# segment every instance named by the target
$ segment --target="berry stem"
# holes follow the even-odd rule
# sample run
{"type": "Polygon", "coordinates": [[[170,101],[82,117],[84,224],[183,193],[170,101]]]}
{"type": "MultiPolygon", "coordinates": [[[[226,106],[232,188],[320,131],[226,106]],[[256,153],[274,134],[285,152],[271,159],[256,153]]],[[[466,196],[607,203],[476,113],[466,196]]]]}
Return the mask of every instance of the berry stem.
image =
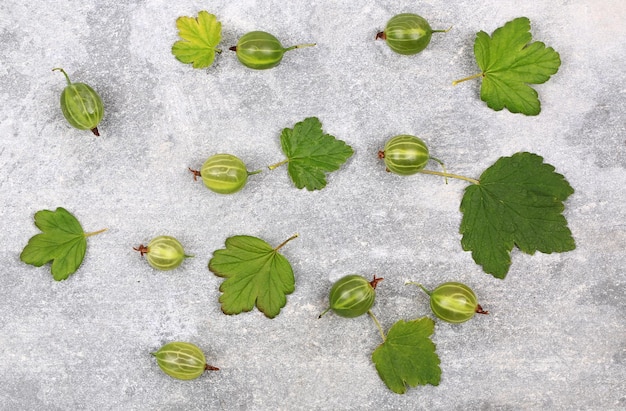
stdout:
{"type": "Polygon", "coordinates": [[[143,258],[143,255],[149,253],[149,249],[148,247],[143,245],[144,244],[141,244],[137,247],[133,247],[133,251],[134,250],[141,253],[140,254],[143,258]]]}
{"type": "Polygon", "coordinates": [[[376,275],[374,275],[373,279],[370,283],[371,287],[375,289],[380,281],[384,280],[384,278],[376,277],[376,275]]]}
{"type": "Polygon", "coordinates": [[[306,44],[301,44],[292,46],[287,48],[284,48],[283,51],[286,52],[295,49],[310,47],[316,46],[316,43],[304,43],[306,44]]]}
{"type": "Polygon", "coordinates": [[[326,314],[327,312],[331,310],[331,307],[329,307],[323,311],[318,317],[318,319],[323,317],[322,316],[326,314]]]}
{"type": "Polygon", "coordinates": [[[484,73],[482,72],[474,75],[470,76],[457,80],[456,80],[451,83],[455,86],[462,82],[463,82],[481,77],[484,77],[484,73]]]}
{"type": "Polygon", "coordinates": [[[455,174],[453,174],[445,172],[441,172],[429,170],[421,170],[418,172],[426,174],[436,175],[448,178],[453,178],[462,180],[467,181],[473,184],[479,185],[480,181],[476,179],[455,174]]]}
{"type": "Polygon", "coordinates": [[[201,172],[199,170],[191,169],[189,166],[188,169],[193,175],[194,182],[195,181],[197,181],[197,178],[200,177],[201,177],[201,172]]]}
{"type": "Polygon", "coordinates": [[[409,281],[404,284],[406,285],[415,285],[420,287],[424,292],[430,296],[431,296],[432,292],[428,290],[421,284],[416,282],[410,281],[409,281]]]}
{"type": "Polygon", "coordinates": [[[432,30],[432,33],[445,33],[449,32],[452,28],[454,26],[450,26],[448,29],[444,29],[432,30]]]}
{"type": "Polygon", "coordinates": [[[283,242],[278,246],[275,249],[274,247],[274,251],[277,251],[289,242],[294,239],[298,237],[300,235],[296,233],[289,238],[283,242]]]}
{"type": "Polygon", "coordinates": [[[484,310],[480,304],[478,304],[475,311],[478,314],[485,314],[485,315],[489,314],[489,311],[484,310]]]}
{"type": "Polygon", "coordinates": [[[67,84],[68,86],[72,84],[70,80],[68,75],[67,74],[64,70],[65,69],[59,68],[53,68],[52,71],[59,71],[63,73],[67,81],[67,84]]]}
{"type": "Polygon", "coordinates": [[[271,165],[267,167],[271,170],[275,170],[274,169],[279,167],[289,162],[289,159],[286,159],[282,161],[271,165]]]}
{"type": "Polygon", "coordinates": [[[211,365],[207,364],[205,364],[205,371],[217,371],[220,369],[217,367],[215,367],[211,365]]]}
{"type": "Polygon", "coordinates": [[[376,317],[371,310],[368,310],[368,315],[371,317],[378,329],[384,343],[386,341],[386,337],[382,327],[380,323],[376,317]]]}
{"type": "Polygon", "coordinates": [[[87,237],[93,236],[104,232],[107,231],[107,228],[105,228],[94,232],[84,233],[84,236],[87,237]]]}
{"type": "MultiPolygon", "coordinates": [[[[443,162],[437,158],[433,157],[428,157],[432,160],[439,163],[440,164],[442,168],[444,173],[447,173],[447,171],[443,162]]],[[[446,175],[445,180],[445,184],[448,184],[448,180],[446,175]]]]}
{"type": "Polygon", "coordinates": [[[247,171],[248,176],[249,176],[261,173],[264,170],[260,169],[259,170],[251,171],[247,171]]]}

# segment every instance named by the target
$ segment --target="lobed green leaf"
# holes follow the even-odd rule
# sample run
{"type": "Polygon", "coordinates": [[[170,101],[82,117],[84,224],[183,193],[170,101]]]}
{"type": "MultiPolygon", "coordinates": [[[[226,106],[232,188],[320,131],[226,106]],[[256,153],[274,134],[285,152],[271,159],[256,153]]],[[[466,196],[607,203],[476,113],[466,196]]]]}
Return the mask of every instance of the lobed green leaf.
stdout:
{"type": "Polygon", "coordinates": [[[372,358],[380,377],[393,392],[400,394],[406,393],[407,386],[413,387],[427,384],[438,385],[441,377],[440,361],[434,344],[430,338],[434,331],[434,321],[429,318],[424,318],[408,321],[401,320],[395,323],[388,332],[386,339],[373,353],[372,358]]]}
{"type": "Polygon", "coordinates": [[[524,152],[508,157],[502,157],[482,174],[478,185],[471,185],[466,188],[460,207],[463,214],[460,231],[463,236],[461,242],[464,250],[472,252],[472,256],[476,263],[482,266],[484,271],[498,278],[505,278],[511,263],[510,253],[514,245],[527,254],[533,254],[537,251],[545,253],[569,251],[575,249],[575,243],[563,214],[564,202],[574,191],[562,174],[556,173],[554,167],[543,162],[543,158],[535,154],[524,152]]]}
{"type": "Polygon", "coordinates": [[[24,262],[39,267],[51,261],[51,272],[55,280],[60,281],[66,279],[78,269],[84,258],[87,244],[85,234],[78,220],[64,208],[59,207],[55,211],[41,210],[35,214],[35,225],[43,232],[32,237],[22,252],[19,258],[24,262]]]}
{"type": "Polygon", "coordinates": [[[305,187],[310,191],[322,189],[327,185],[326,173],[338,170],[353,153],[352,148],[344,142],[322,131],[322,125],[318,118],[310,117],[296,124],[293,129],[285,128],[281,135],[281,147],[288,160],[288,172],[295,185],[301,189],[305,187]]]}
{"type": "Polygon", "coordinates": [[[545,82],[558,71],[561,63],[559,54],[541,42],[530,43],[532,37],[530,33],[530,20],[524,16],[508,22],[502,27],[495,30],[491,36],[482,31],[477,34],[474,46],[474,52],[477,63],[482,71],[481,99],[486,102],[489,107],[497,111],[505,108],[514,113],[522,113],[528,115],[537,115],[540,111],[540,103],[537,92],[527,84],[540,84],[545,82]]]}
{"type": "Polygon", "coordinates": [[[286,295],[291,294],[295,288],[295,280],[292,268],[287,259],[281,255],[265,241],[251,236],[239,235],[228,238],[225,244],[227,248],[215,251],[213,257],[209,262],[209,270],[218,276],[227,279],[220,285],[220,290],[223,294],[219,298],[222,310],[226,314],[237,314],[244,312],[251,311],[255,306],[269,318],[274,318],[286,304],[286,295]]]}

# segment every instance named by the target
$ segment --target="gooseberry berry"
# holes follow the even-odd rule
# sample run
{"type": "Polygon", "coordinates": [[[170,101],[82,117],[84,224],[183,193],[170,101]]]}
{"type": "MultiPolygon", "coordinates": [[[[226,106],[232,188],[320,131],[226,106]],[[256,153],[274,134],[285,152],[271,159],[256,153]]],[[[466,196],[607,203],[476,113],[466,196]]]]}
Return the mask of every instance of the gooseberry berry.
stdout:
{"type": "Polygon", "coordinates": [[[470,320],[476,313],[483,314],[488,314],[488,311],[484,311],[477,301],[477,297],[470,287],[458,282],[447,282],[438,286],[432,291],[428,290],[420,284],[416,284],[425,292],[430,296],[430,306],[435,316],[444,321],[452,323],[460,323],[470,320]]]}
{"type": "Polygon", "coordinates": [[[230,51],[235,51],[240,62],[247,67],[260,70],[272,68],[278,65],[281,61],[285,52],[299,48],[315,46],[314,43],[301,44],[285,48],[276,37],[269,33],[262,31],[253,31],[246,34],[240,38],[236,46],[230,47],[230,51]]]}
{"type": "Polygon", "coordinates": [[[337,315],[348,318],[352,318],[357,317],[369,311],[374,303],[375,297],[375,289],[377,284],[384,279],[375,277],[370,281],[359,275],[354,274],[345,276],[336,281],[330,291],[329,296],[330,306],[319,316],[320,318],[327,312],[332,309],[337,315]]]}
{"type": "Polygon", "coordinates": [[[194,257],[185,253],[181,244],[176,238],[169,236],[158,236],[151,240],[147,246],[141,245],[133,249],[139,252],[143,257],[144,253],[148,262],[153,268],[164,271],[175,269],[182,263],[185,258],[194,257]]]}
{"type": "Polygon", "coordinates": [[[425,167],[429,160],[434,160],[443,166],[443,162],[436,158],[430,156],[428,148],[423,140],[414,136],[405,134],[401,134],[393,137],[387,141],[383,151],[378,151],[378,157],[384,160],[387,170],[399,175],[411,175],[422,171],[425,167]]]}
{"type": "Polygon", "coordinates": [[[85,130],[90,129],[96,136],[100,136],[97,126],[102,119],[104,112],[103,104],[99,95],[88,85],[84,83],[72,83],[67,74],[62,68],[54,68],[53,71],[61,71],[66,78],[67,84],[62,93],[60,99],[61,108],[64,116],[71,125],[78,129],[85,130]]]}
{"type": "Polygon", "coordinates": [[[159,366],[163,372],[174,378],[182,380],[189,380],[197,378],[203,374],[205,370],[219,370],[219,368],[207,364],[204,354],[198,346],[187,342],[177,342],[168,343],[162,346],[158,351],[151,353],[156,359],[159,366]]]}
{"type": "Polygon", "coordinates": [[[433,30],[427,21],[422,17],[416,14],[408,13],[402,13],[391,18],[388,22],[384,31],[380,32],[376,35],[376,39],[382,39],[386,40],[387,44],[394,52],[405,55],[411,55],[419,53],[426,48],[431,39],[432,33],[439,32],[447,32],[449,30],[433,30]]]}
{"type": "Polygon", "coordinates": [[[430,156],[429,151],[424,141],[417,137],[405,134],[401,134],[393,137],[387,141],[383,150],[378,151],[378,157],[384,160],[388,172],[392,172],[401,175],[411,175],[420,172],[420,173],[436,175],[444,177],[447,185],[448,178],[454,178],[467,181],[473,184],[480,184],[479,180],[457,174],[448,173],[443,162],[435,157],[430,156]],[[424,169],[429,160],[435,161],[441,165],[443,172],[424,169]]]}
{"type": "Polygon", "coordinates": [[[409,175],[417,173],[425,167],[430,158],[428,148],[423,140],[414,136],[403,134],[392,137],[385,145],[384,151],[379,152],[379,157],[383,158],[386,166],[389,171],[401,175],[409,175]]]}
{"type": "Polygon", "coordinates": [[[194,175],[194,180],[200,177],[207,188],[217,193],[224,194],[232,194],[242,189],[245,185],[249,175],[256,174],[262,171],[258,170],[253,172],[248,172],[242,160],[235,156],[230,154],[215,154],[206,160],[199,171],[197,170],[189,169],[194,175]]]}

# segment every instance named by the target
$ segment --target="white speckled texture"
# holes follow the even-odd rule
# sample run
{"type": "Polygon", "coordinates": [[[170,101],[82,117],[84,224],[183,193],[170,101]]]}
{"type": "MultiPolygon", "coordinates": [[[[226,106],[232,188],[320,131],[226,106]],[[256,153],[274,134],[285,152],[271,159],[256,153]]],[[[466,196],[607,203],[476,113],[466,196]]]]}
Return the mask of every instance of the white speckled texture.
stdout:
{"type": "Polygon", "coordinates": [[[625,131],[626,3],[617,0],[441,1],[198,1],[131,0],[123,2],[52,0],[44,2],[5,1],[0,6],[0,197],[2,201],[0,248],[0,409],[64,409],[387,410],[624,409],[626,405],[626,301],[624,269],[626,237],[626,138],[625,131]],[[529,256],[514,250],[512,267],[505,281],[486,275],[461,248],[459,203],[466,183],[422,175],[403,178],[387,173],[376,154],[388,138],[401,132],[421,136],[453,172],[476,177],[499,157],[526,150],[539,154],[567,178],[575,190],[564,210],[578,247],[569,253],[529,256]],[[442,368],[441,385],[412,388],[403,396],[387,390],[370,359],[381,338],[368,316],[349,320],[330,315],[318,320],[333,281],[349,273],[383,276],[374,311],[386,329],[398,320],[430,315],[425,294],[403,283],[410,278],[432,287],[451,279],[471,285],[490,314],[459,325],[437,322],[434,337],[442,368]],[[476,31],[490,32],[519,15],[530,17],[534,37],[559,51],[563,65],[548,83],[537,86],[543,109],[538,117],[491,111],[479,98],[479,81],[452,87],[452,80],[477,72],[472,50],[476,31]],[[349,143],[356,152],[319,193],[297,190],[283,168],[254,175],[242,191],[231,196],[217,196],[192,179],[186,167],[199,167],[208,155],[226,151],[241,157],[252,171],[281,160],[279,132],[308,116],[318,116],[327,132],[349,143]],[[279,316],[270,321],[257,311],[234,316],[222,315],[218,301],[220,279],[207,270],[208,260],[230,235],[249,233],[276,245],[296,232],[301,235],[282,250],[296,272],[296,290],[279,316]],[[36,211],[63,206],[76,215],[88,232],[108,226],[106,233],[90,238],[86,257],[79,271],[65,282],[54,282],[48,267],[36,268],[20,262],[19,253],[37,231],[32,218],[36,211]],[[204,9],[217,15],[223,26],[222,53],[210,69],[196,70],[175,60],[169,49],[178,38],[175,19],[204,9]],[[65,82],[52,68],[61,66],[74,81],[87,82],[101,94],[106,110],[99,137],[69,127],[57,104],[65,82]],[[436,28],[454,27],[446,34],[435,34],[429,47],[418,56],[399,56],[373,37],[395,13],[420,13],[436,28]],[[288,52],[279,68],[257,72],[244,68],[227,48],[249,30],[271,31],[285,44],[316,42],[316,47],[288,52]],[[204,350],[210,363],[222,369],[192,381],[176,381],[161,372],[149,353],[172,339],[193,342],[204,350]],[[194,257],[172,272],[156,272],[131,248],[160,234],[174,235],[194,257]]]}

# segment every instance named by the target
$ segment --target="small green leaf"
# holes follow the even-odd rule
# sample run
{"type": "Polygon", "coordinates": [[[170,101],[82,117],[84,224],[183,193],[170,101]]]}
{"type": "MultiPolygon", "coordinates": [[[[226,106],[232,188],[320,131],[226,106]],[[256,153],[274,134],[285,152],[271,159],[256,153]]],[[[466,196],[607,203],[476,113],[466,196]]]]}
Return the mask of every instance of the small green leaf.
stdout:
{"type": "Polygon", "coordinates": [[[373,353],[372,358],[380,377],[393,392],[400,394],[406,393],[407,386],[413,387],[427,384],[438,385],[441,377],[440,361],[434,344],[430,338],[434,331],[434,321],[429,318],[424,318],[408,321],[401,320],[395,323],[388,332],[386,339],[373,353]]]}
{"type": "Polygon", "coordinates": [[[267,242],[252,236],[239,235],[228,238],[225,243],[226,248],[215,251],[213,257],[209,262],[209,270],[218,276],[226,279],[220,286],[221,295],[219,299],[224,314],[236,314],[249,311],[255,306],[269,318],[274,318],[286,304],[286,295],[291,294],[295,288],[295,281],[293,271],[287,259],[277,252],[281,247],[289,241],[298,236],[295,235],[274,249],[267,242]]]}
{"type": "Polygon", "coordinates": [[[510,112],[528,115],[538,115],[541,109],[537,92],[527,84],[540,84],[545,82],[558,71],[561,63],[559,54],[552,47],[547,47],[541,42],[531,42],[530,25],[529,18],[521,17],[508,22],[502,27],[495,30],[491,37],[484,31],[478,32],[475,40],[474,51],[476,62],[482,71],[479,75],[466,78],[482,77],[481,98],[491,108],[497,111],[507,108],[510,112]]]}
{"type": "Polygon", "coordinates": [[[177,59],[182,62],[188,64],[193,64],[193,68],[204,68],[210,66],[214,61],[216,52],[221,52],[221,50],[216,48],[221,39],[221,23],[217,20],[216,16],[205,11],[200,11],[197,18],[182,16],[177,19],[176,23],[180,36],[183,40],[177,41],[172,48],[172,52],[177,59]]]}
{"type": "Polygon", "coordinates": [[[482,174],[479,185],[471,185],[466,188],[460,207],[463,215],[460,231],[463,236],[461,241],[464,250],[472,252],[472,256],[476,263],[482,266],[484,271],[498,278],[505,278],[511,262],[510,252],[515,244],[524,253],[533,254],[538,251],[545,253],[569,251],[575,249],[575,243],[565,218],[562,214],[564,207],[563,203],[574,191],[562,175],[555,172],[554,167],[543,162],[543,158],[535,154],[525,152],[517,153],[510,157],[502,157],[482,174]]]}
{"type": "Polygon", "coordinates": [[[92,233],[85,233],[77,219],[64,208],[59,207],[55,211],[41,210],[35,214],[35,225],[43,232],[32,237],[22,252],[19,258],[24,262],[39,267],[52,261],[51,270],[54,279],[58,281],[65,280],[78,269],[82,262],[86,251],[87,242],[86,237],[99,233],[105,230],[92,233]]]}
{"type": "Polygon", "coordinates": [[[284,163],[288,163],[288,172],[295,185],[300,189],[305,187],[310,191],[322,189],[327,185],[326,173],[338,170],[353,153],[352,148],[344,142],[331,135],[323,133],[321,121],[314,117],[309,117],[295,125],[293,129],[285,128],[281,135],[281,147],[288,159],[269,168],[272,169],[284,163]]]}

